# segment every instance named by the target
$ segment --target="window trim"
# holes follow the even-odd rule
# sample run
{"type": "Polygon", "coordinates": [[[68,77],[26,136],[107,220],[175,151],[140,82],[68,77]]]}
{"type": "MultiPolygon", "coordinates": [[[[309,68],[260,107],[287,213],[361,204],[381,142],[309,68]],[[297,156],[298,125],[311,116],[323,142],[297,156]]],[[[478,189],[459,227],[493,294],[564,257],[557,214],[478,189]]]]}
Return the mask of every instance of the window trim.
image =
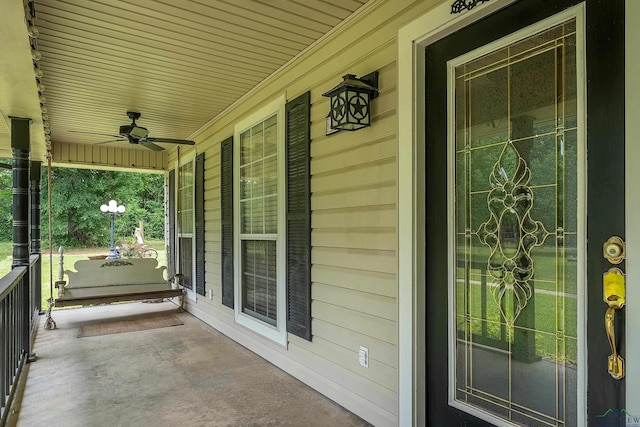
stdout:
{"type": "MultiPolygon", "coordinates": [[[[233,150],[233,191],[234,221],[233,225],[234,247],[234,307],[236,323],[241,325],[279,344],[286,346],[288,341],[286,326],[287,307],[286,302],[286,183],[285,122],[285,96],[282,95],[236,123],[234,127],[233,150]],[[241,142],[240,134],[255,125],[274,115],[277,114],[277,170],[278,182],[277,186],[278,196],[277,206],[278,210],[278,231],[276,235],[277,289],[277,319],[275,327],[242,312],[241,266],[242,268],[240,229],[240,157],[241,151],[239,146],[241,142]]],[[[265,238],[264,234],[256,239],[265,238]]]]}

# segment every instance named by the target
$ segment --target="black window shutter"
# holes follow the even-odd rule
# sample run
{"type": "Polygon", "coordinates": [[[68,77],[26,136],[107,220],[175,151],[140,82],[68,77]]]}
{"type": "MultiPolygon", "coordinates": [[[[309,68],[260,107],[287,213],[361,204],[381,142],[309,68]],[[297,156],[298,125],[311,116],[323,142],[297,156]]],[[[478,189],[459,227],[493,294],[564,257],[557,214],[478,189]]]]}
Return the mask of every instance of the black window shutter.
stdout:
{"type": "Polygon", "coordinates": [[[196,294],[205,295],[205,261],[204,228],[204,181],[205,177],[204,168],[204,153],[201,153],[196,156],[195,165],[195,217],[195,224],[196,270],[196,294]]]}
{"type": "Polygon", "coordinates": [[[169,253],[168,257],[169,269],[169,278],[173,277],[176,273],[176,245],[175,236],[176,226],[175,219],[176,221],[175,189],[175,170],[169,170],[168,189],[168,196],[169,204],[168,208],[169,238],[169,253]]]}
{"type": "Polygon", "coordinates": [[[310,198],[311,194],[310,181],[310,92],[306,93],[287,103],[285,108],[286,124],[287,204],[286,220],[287,232],[287,332],[308,340],[312,340],[311,327],[311,213],[310,198]]]}
{"type": "Polygon", "coordinates": [[[230,137],[221,143],[220,162],[220,192],[221,214],[221,265],[222,287],[222,304],[234,309],[234,265],[233,252],[234,248],[233,235],[233,166],[233,137],[230,137]]]}

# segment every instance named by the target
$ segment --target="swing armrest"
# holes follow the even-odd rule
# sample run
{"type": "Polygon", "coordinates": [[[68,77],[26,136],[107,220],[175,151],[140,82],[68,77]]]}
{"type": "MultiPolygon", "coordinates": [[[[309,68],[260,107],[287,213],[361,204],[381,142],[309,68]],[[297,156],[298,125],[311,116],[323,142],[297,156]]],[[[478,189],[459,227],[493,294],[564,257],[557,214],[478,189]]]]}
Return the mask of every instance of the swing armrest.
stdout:
{"type": "Polygon", "coordinates": [[[65,281],[56,281],[54,284],[55,286],[58,290],[58,297],[64,296],[64,293],[67,282],[65,281]]]}

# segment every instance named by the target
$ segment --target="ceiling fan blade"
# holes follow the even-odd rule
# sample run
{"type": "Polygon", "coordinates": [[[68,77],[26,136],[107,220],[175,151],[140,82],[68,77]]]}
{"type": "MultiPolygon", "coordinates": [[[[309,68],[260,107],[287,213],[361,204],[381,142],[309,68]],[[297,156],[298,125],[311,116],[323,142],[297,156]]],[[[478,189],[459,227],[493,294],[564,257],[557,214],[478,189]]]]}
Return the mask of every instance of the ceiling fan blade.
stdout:
{"type": "Polygon", "coordinates": [[[157,145],[153,143],[148,140],[143,140],[145,141],[140,141],[139,144],[145,147],[154,151],[164,151],[164,148],[157,145]]]}
{"type": "Polygon", "coordinates": [[[83,134],[94,135],[105,136],[109,137],[120,138],[120,136],[119,135],[107,134],[101,133],[89,132],[79,131],[69,130],[68,132],[83,134]]]}
{"type": "Polygon", "coordinates": [[[147,136],[146,141],[152,142],[167,143],[171,143],[187,145],[195,145],[195,142],[190,140],[175,139],[169,138],[162,138],[148,137],[147,136]]]}

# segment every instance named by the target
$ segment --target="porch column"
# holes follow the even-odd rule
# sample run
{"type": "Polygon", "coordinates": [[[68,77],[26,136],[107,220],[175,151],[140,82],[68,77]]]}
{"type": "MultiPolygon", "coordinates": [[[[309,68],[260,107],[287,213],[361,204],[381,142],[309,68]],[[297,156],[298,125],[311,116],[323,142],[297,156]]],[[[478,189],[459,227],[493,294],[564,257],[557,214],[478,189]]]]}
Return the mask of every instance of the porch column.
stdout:
{"type": "Polygon", "coordinates": [[[26,267],[26,271],[22,285],[19,307],[14,308],[19,311],[21,319],[19,323],[21,327],[22,347],[28,360],[30,356],[30,337],[31,315],[32,311],[29,260],[29,161],[30,137],[29,128],[31,120],[26,118],[11,117],[11,143],[13,155],[12,171],[13,177],[13,202],[12,206],[13,222],[13,259],[12,268],[21,267],[26,267]]]}
{"type": "Polygon", "coordinates": [[[32,279],[34,285],[33,305],[43,315],[41,296],[42,281],[41,274],[42,269],[41,248],[41,165],[42,161],[32,161],[30,164],[30,170],[31,220],[31,255],[39,255],[39,259],[34,266],[32,271],[34,276],[32,279]]]}
{"type": "Polygon", "coordinates": [[[26,118],[11,117],[11,143],[13,155],[13,163],[12,167],[13,177],[13,203],[12,207],[13,221],[13,260],[12,267],[29,265],[29,160],[30,138],[29,127],[31,120],[26,118]]]}

